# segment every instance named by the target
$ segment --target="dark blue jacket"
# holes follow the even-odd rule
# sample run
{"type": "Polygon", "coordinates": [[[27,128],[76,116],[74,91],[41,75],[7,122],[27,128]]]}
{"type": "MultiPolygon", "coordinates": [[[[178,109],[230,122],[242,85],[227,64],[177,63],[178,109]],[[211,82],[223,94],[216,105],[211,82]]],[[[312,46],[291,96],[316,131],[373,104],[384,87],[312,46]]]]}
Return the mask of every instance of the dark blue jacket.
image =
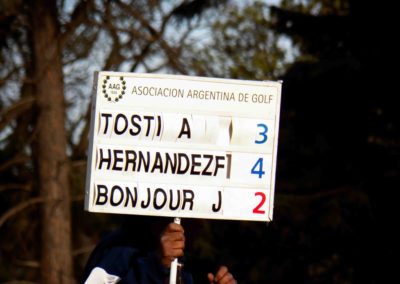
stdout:
{"type": "MultiPolygon", "coordinates": [[[[132,238],[121,229],[120,229],[102,239],[90,256],[85,268],[82,283],[84,283],[94,268],[98,267],[104,269],[109,274],[117,276],[122,279],[117,283],[126,284],[162,284],[169,283],[169,270],[160,263],[159,259],[155,253],[142,253],[132,245],[132,238]]],[[[182,272],[182,279],[184,284],[193,284],[192,275],[186,272],[182,272]]]]}

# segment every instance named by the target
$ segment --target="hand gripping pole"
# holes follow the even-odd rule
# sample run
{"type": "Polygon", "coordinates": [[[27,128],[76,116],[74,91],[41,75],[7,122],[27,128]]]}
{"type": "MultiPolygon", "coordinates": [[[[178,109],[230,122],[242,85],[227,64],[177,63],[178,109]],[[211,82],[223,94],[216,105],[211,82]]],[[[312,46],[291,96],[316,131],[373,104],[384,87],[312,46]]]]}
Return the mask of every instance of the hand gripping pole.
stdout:
{"type": "MultiPolygon", "coordinates": [[[[170,279],[169,284],[176,284],[177,280],[177,276],[178,266],[182,266],[181,265],[178,261],[178,258],[176,258],[171,262],[170,273],[170,279]]],[[[179,217],[175,217],[174,219],[174,223],[179,224],[180,224],[181,219],[179,217]]]]}

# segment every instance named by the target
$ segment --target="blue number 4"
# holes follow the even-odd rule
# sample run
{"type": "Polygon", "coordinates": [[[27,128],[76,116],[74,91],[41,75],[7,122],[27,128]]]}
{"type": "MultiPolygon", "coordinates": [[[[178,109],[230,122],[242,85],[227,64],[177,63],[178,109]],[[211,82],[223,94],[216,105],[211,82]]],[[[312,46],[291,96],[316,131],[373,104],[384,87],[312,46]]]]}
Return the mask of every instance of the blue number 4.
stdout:
{"type": "Polygon", "coordinates": [[[251,171],[251,174],[257,174],[259,178],[263,178],[262,177],[265,173],[265,171],[263,171],[263,158],[259,158],[255,164],[254,165],[251,171]]]}
{"type": "Polygon", "coordinates": [[[268,129],[267,125],[266,125],[262,123],[258,124],[257,123],[257,127],[263,128],[262,129],[262,131],[258,133],[260,134],[258,135],[261,135],[261,140],[256,140],[255,143],[258,144],[262,144],[266,142],[268,138],[267,135],[268,129]]]}

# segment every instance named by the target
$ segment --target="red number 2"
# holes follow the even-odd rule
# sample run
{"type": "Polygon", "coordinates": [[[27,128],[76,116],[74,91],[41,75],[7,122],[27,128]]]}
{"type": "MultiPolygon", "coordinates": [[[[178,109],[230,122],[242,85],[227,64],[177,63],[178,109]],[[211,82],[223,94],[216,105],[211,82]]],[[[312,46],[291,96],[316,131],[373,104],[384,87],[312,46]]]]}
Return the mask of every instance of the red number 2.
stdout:
{"type": "Polygon", "coordinates": [[[261,199],[258,205],[253,209],[253,213],[256,214],[265,214],[265,210],[260,210],[260,209],[264,204],[266,200],[266,198],[265,193],[261,192],[257,192],[256,191],[255,196],[261,196],[261,199]]]}

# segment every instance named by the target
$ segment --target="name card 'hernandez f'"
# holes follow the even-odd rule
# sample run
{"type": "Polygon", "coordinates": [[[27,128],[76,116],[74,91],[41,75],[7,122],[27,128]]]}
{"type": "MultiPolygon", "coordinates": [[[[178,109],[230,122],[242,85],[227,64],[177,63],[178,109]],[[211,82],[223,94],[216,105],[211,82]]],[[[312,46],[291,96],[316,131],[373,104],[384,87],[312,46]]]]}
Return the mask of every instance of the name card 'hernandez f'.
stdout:
{"type": "Polygon", "coordinates": [[[96,212],[198,218],[264,221],[272,221],[281,93],[281,82],[236,80],[185,76],[112,72],[97,72],[95,76],[85,195],[85,210],[96,212]]]}

